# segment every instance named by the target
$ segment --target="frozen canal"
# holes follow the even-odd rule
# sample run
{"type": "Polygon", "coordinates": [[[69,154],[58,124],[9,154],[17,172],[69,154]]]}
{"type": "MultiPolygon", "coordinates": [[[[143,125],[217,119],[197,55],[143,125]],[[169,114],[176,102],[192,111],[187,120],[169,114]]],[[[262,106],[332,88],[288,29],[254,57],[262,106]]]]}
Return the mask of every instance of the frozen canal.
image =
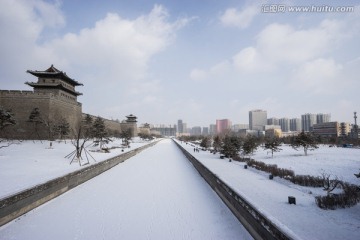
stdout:
{"type": "Polygon", "coordinates": [[[158,143],[153,147],[147,149],[134,157],[99,176],[87,182],[12,222],[0,228],[0,239],[53,239],[138,239],[252,239],[249,234],[196,171],[173,142],[168,139],[158,143]]]}

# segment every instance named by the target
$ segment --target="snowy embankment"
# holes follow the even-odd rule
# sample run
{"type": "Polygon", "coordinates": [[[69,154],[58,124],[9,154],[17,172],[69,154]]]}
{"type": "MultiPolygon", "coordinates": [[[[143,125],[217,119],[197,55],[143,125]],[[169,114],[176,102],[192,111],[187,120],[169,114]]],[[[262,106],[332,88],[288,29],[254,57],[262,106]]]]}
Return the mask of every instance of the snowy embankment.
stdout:
{"type": "MultiPolygon", "coordinates": [[[[73,152],[75,148],[70,141],[53,141],[51,148],[49,141],[25,141],[0,149],[0,199],[37,185],[80,169],[89,165],[81,166],[76,162],[70,163],[72,159],[65,158],[65,156],[73,152]]],[[[150,143],[139,139],[135,138],[130,144],[130,148],[124,148],[124,152],[120,148],[122,141],[118,138],[106,145],[108,148],[115,147],[110,153],[98,152],[99,146],[89,146],[87,149],[94,159],[89,156],[89,164],[94,164],[150,143]]],[[[85,154],[83,157],[86,160],[85,154]]]]}
{"type": "MultiPolygon", "coordinates": [[[[245,163],[237,162],[219,158],[219,154],[213,154],[204,151],[194,152],[193,147],[188,144],[182,143],[181,145],[186,149],[216,175],[247,200],[269,219],[295,239],[360,239],[360,205],[345,209],[329,210],[323,210],[317,207],[315,203],[315,194],[325,194],[321,189],[298,186],[277,177],[270,181],[267,173],[261,172],[251,168],[244,169],[245,163]],[[288,196],[295,196],[297,205],[292,205],[288,204],[288,196]]],[[[359,185],[359,180],[353,175],[358,169],[360,165],[360,149],[348,149],[323,147],[310,153],[310,155],[305,157],[300,156],[301,153],[287,147],[283,147],[283,151],[275,154],[273,159],[265,151],[259,150],[251,157],[256,160],[278,165],[280,167],[288,168],[294,170],[296,174],[307,174],[317,176],[323,171],[336,175],[340,179],[359,185]]]]}
{"type": "Polygon", "coordinates": [[[161,239],[186,240],[211,239],[252,239],[249,234],[225,205],[200,176],[173,142],[169,139],[158,142],[155,146],[144,150],[127,161],[111,169],[32,211],[10,223],[0,227],[0,239],[45,239],[61,240],[66,239],[92,240],[103,239],[136,239],[140,240],[161,239]]]}
{"type": "Polygon", "coordinates": [[[305,156],[302,150],[297,151],[289,146],[281,146],[282,151],[274,153],[274,157],[272,158],[269,152],[260,148],[250,157],[258,161],[262,161],[268,164],[277,164],[279,167],[289,169],[294,171],[296,175],[301,175],[322,176],[322,173],[331,174],[332,178],[336,177],[340,180],[353,184],[360,185],[360,180],[353,175],[360,172],[360,148],[354,148],[330,147],[326,145],[320,145],[319,148],[312,151],[308,151],[308,156],[305,156]]]}

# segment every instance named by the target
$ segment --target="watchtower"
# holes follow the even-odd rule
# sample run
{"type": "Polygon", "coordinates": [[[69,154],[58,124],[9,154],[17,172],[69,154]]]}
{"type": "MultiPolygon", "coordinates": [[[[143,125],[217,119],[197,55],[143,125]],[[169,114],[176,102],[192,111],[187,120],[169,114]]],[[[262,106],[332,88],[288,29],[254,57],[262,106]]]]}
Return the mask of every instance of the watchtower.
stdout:
{"type": "Polygon", "coordinates": [[[61,119],[65,119],[69,123],[71,131],[75,132],[81,120],[82,112],[82,107],[81,103],[77,102],[77,97],[83,94],[76,91],[75,87],[84,85],[67,76],[64,71],[63,73],[52,65],[44,71],[37,71],[27,70],[27,73],[37,77],[37,82],[24,82],[28,85],[33,88],[33,91],[5,90],[0,90],[0,105],[6,109],[11,109],[14,114],[17,124],[13,126],[8,127],[3,137],[18,139],[46,139],[51,138],[51,130],[54,125],[58,124],[61,119]],[[33,136],[34,126],[29,120],[30,113],[35,109],[39,112],[44,123],[37,134],[33,136]]]}
{"type": "Polygon", "coordinates": [[[27,72],[39,78],[37,82],[26,82],[27,85],[33,87],[34,93],[50,93],[56,96],[66,98],[71,101],[77,101],[77,96],[82,95],[82,93],[75,91],[75,86],[82,86],[84,85],[67,76],[65,72],[60,71],[51,64],[51,67],[44,71],[37,71],[27,70],[27,72]]]}
{"type": "Polygon", "coordinates": [[[130,130],[131,134],[132,138],[133,137],[137,136],[138,132],[137,125],[137,117],[132,114],[129,115],[125,117],[128,118],[120,123],[121,129],[121,131],[125,131],[130,130]]]}

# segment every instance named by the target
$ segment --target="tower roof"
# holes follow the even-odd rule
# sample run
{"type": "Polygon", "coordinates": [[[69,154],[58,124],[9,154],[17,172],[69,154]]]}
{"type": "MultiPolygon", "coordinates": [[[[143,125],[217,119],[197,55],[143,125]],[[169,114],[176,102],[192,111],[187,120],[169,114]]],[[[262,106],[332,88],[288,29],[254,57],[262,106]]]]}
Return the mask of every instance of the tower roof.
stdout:
{"type": "Polygon", "coordinates": [[[136,121],[137,117],[132,114],[129,115],[125,117],[127,118],[126,122],[138,122],[136,121]]]}
{"type": "Polygon", "coordinates": [[[52,65],[46,70],[44,71],[40,71],[34,70],[36,71],[28,70],[27,71],[27,72],[37,77],[50,78],[62,79],[63,80],[74,86],[82,86],[83,84],[78,82],[71,78],[67,76],[65,72],[59,70],[52,65]]]}

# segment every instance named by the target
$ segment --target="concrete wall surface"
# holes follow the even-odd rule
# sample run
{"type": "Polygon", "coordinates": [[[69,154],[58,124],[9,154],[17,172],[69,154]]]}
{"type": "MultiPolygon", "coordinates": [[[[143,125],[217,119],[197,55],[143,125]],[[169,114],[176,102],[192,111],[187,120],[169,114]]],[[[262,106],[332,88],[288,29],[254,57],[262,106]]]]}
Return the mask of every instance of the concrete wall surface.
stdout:
{"type": "Polygon", "coordinates": [[[237,193],[230,187],[226,184],[187,151],[178,143],[174,141],[184,154],[197,170],[200,174],[212,188],[219,196],[222,200],[229,208],[241,223],[249,232],[255,239],[267,240],[284,239],[291,239],[284,233],[268,219],[259,212],[252,204],[245,200],[242,196],[237,193]]]}

